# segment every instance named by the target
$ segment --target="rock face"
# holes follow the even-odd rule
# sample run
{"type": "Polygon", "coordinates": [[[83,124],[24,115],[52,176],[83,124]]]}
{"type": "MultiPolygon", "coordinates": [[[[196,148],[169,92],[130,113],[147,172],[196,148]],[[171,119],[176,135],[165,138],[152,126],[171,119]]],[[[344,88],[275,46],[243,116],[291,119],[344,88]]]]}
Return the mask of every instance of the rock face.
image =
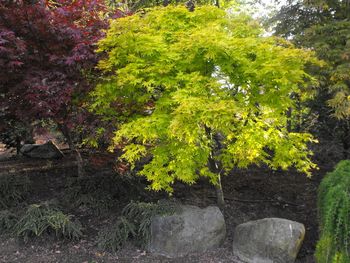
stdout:
{"type": "Polygon", "coordinates": [[[33,158],[50,159],[63,157],[63,154],[58,148],[52,141],[48,141],[47,143],[41,145],[39,144],[27,144],[23,145],[20,151],[21,154],[28,157],[33,158]]]}
{"type": "Polygon", "coordinates": [[[211,206],[203,209],[193,206],[181,206],[181,208],[175,214],[168,216],[158,216],[153,219],[151,225],[151,239],[148,246],[150,252],[173,258],[176,257],[180,257],[195,252],[202,252],[212,248],[218,247],[223,241],[226,235],[226,227],[223,215],[218,207],[211,206]]]}
{"type": "Polygon", "coordinates": [[[305,233],[305,229],[303,224],[285,219],[275,218],[267,218],[248,222],[237,226],[234,232],[233,251],[242,261],[249,263],[291,263],[295,262],[296,257],[303,241],[305,233]]]}

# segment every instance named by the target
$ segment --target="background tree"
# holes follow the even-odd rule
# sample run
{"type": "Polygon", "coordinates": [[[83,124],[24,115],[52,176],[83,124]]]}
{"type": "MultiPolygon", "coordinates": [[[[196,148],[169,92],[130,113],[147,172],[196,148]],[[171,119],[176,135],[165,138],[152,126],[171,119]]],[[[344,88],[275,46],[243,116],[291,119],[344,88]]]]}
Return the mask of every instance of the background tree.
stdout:
{"type": "MultiPolygon", "coordinates": [[[[83,123],[87,113],[83,109],[84,98],[91,87],[88,76],[92,73],[99,57],[94,52],[95,44],[103,35],[103,29],[108,27],[107,16],[109,12],[103,1],[86,0],[72,1],[68,0],[46,1],[38,1],[2,1],[0,5],[0,71],[1,109],[4,115],[9,116],[9,121],[12,117],[20,122],[29,124],[35,121],[49,119],[53,121],[64,135],[70,147],[76,154],[79,174],[83,173],[81,157],[75,146],[72,132],[78,125],[83,123]]],[[[113,16],[121,16],[122,12],[114,12],[113,16]]]]}
{"type": "Polygon", "coordinates": [[[315,75],[319,79],[320,87],[318,94],[315,98],[314,102],[309,103],[313,113],[317,114],[323,127],[318,127],[315,131],[318,136],[324,136],[327,129],[328,137],[338,137],[343,146],[343,158],[347,158],[349,153],[350,143],[350,96],[350,55],[349,51],[350,39],[350,5],[348,1],[328,0],[316,0],[314,1],[289,1],[271,20],[275,25],[276,34],[293,39],[292,41],[298,45],[315,50],[318,57],[326,62],[327,66],[322,68],[310,68],[309,72],[315,75]]]}
{"type": "Polygon", "coordinates": [[[95,100],[92,108],[98,113],[113,119],[118,119],[121,124],[116,132],[113,145],[124,145],[124,153],[122,157],[133,165],[144,156],[152,156],[151,160],[145,165],[140,173],[150,181],[152,189],[172,192],[172,184],[178,180],[192,185],[200,176],[207,177],[216,186],[219,206],[223,207],[224,203],[220,177],[234,167],[246,167],[252,164],[265,164],[274,169],[295,166],[298,170],[309,174],[314,165],[310,160],[306,143],[313,141],[311,134],[289,132],[286,128],[286,110],[295,106],[289,94],[301,92],[306,80],[313,80],[303,69],[308,62],[316,62],[311,52],[295,48],[288,42],[272,37],[261,37],[262,30],[256,22],[244,15],[229,15],[224,11],[214,7],[205,6],[196,8],[194,12],[189,12],[183,7],[158,8],[141,15],[134,15],[113,21],[106,37],[99,42],[99,51],[109,55],[98,64],[105,76],[92,94],[95,100]],[[112,109],[115,104],[122,105],[119,114],[112,109]]]}
{"type": "Polygon", "coordinates": [[[16,37],[13,31],[7,28],[1,27],[0,34],[0,89],[0,116],[1,120],[0,129],[0,140],[9,147],[15,147],[18,153],[21,146],[21,141],[25,140],[26,137],[30,136],[30,125],[27,124],[28,120],[24,118],[18,119],[15,114],[10,112],[9,107],[13,102],[11,101],[7,101],[9,98],[4,96],[8,91],[8,83],[15,83],[21,76],[21,68],[24,62],[22,62],[26,48],[24,41],[16,37]]]}

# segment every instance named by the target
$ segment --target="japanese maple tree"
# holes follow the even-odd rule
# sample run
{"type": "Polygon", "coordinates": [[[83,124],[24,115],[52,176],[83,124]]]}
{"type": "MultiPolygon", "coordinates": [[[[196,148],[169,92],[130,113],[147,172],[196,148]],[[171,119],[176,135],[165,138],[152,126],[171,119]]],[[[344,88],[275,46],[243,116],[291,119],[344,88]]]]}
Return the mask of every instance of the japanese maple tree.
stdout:
{"type": "Polygon", "coordinates": [[[314,79],[303,70],[306,63],[317,63],[312,52],[296,48],[288,42],[274,37],[262,37],[262,28],[248,16],[228,13],[215,7],[204,6],[198,7],[191,13],[184,7],[158,8],[141,15],[134,15],[113,21],[106,37],[99,42],[99,51],[109,55],[99,63],[100,69],[104,71],[105,77],[92,93],[96,100],[92,106],[96,112],[111,118],[117,118],[122,122],[114,138],[114,145],[124,145],[124,159],[132,164],[146,156],[151,156],[151,160],[144,165],[140,173],[150,181],[152,189],[173,192],[172,185],[177,179],[191,185],[201,176],[209,178],[213,184],[217,186],[218,202],[223,207],[223,195],[220,181],[220,177],[235,167],[246,167],[252,164],[264,164],[274,169],[294,167],[308,175],[315,166],[309,158],[310,152],[307,148],[307,143],[313,141],[311,134],[289,132],[286,126],[288,109],[295,106],[290,94],[302,92],[302,87],[314,79]],[[125,111],[115,112],[111,109],[117,103],[125,106],[125,111]]]}
{"type": "MultiPolygon", "coordinates": [[[[0,6],[0,73],[1,109],[6,115],[15,116],[18,120],[29,122],[36,120],[49,119],[54,121],[66,138],[71,149],[75,150],[71,132],[77,124],[82,123],[84,119],[84,112],[81,107],[84,97],[90,89],[91,85],[88,78],[97,63],[98,57],[94,52],[95,44],[103,35],[103,30],[108,27],[107,15],[116,17],[123,16],[118,10],[111,14],[102,0],[80,0],[30,1],[20,0],[18,1],[1,1],[0,6]]],[[[77,157],[81,163],[81,157],[77,151],[77,157]]]]}

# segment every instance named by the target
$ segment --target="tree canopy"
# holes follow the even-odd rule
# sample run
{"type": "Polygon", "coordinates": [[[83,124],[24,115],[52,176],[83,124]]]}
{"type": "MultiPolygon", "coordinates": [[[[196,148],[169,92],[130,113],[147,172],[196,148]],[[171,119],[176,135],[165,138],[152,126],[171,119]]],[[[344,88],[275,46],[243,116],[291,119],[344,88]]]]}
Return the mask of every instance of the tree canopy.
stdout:
{"type": "Polygon", "coordinates": [[[308,174],[314,165],[309,158],[310,152],[307,148],[307,143],[313,141],[311,134],[287,132],[286,124],[287,120],[286,111],[295,104],[290,95],[301,91],[313,78],[304,71],[304,66],[309,63],[317,63],[312,52],[296,48],[288,42],[274,37],[262,37],[262,28],[248,16],[241,14],[228,14],[224,11],[214,7],[204,6],[196,8],[194,12],[189,12],[185,7],[169,7],[152,9],[145,14],[138,14],[112,21],[106,37],[100,41],[98,51],[107,54],[106,58],[100,61],[99,67],[104,73],[104,78],[92,94],[95,100],[92,107],[97,113],[112,119],[118,118],[120,124],[114,138],[114,145],[125,145],[123,158],[133,164],[145,156],[151,155],[152,159],[145,165],[140,173],[150,181],[152,189],[172,191],[171,185],[177,180],[192,184],[199,176],[208,177],[215,185],[220,175],[234,167],[246,167],[252,164],[265,164],[274,169],[294,166],[299,170],[308,174]],[[116,111],[115,107],[124,107],[122,111],[116,111]]]}
{"type": "MultiPolygon", "coordinates": [[[[4,121],[0,128],[0,137],[6,138],[6,144],[20,146],[21,138],[24,134],[21,130],[30,130],[33,123],[45,120],[53,121],[66,138],[71,149],[75,149],[71,134],[73,129],[83,123],[88,113],[82,106],[84,98],[92,86],[88,76],[93,72],[99,57],[94,53],[95,44],[104,34],[103,29],[108,27],[107,16],[109,11],[103,1],[94,1],[90,0],[82,1],[59,0],[53,1],[1,1],[0,6],[0,102],[1,116],[4,121]],[[14,136],[8,136],[12,132],[14,136]]],[[[117,10],[111,16],[122,16],[121,12],[117,10]]]]}
{"type": "Polygon", "coordinates": [[[70,106],[72,106],[73,94],[83,93],[86,83],[82,70],[88,70],[96,64],[97,58],[92,45],[103,35],[101,29],[106,28],[107,24],[100,16],[104,8],[91,1],[63,1],[55,1],[53,6],[43,1],[29,3],[25,1],[17,1],[0,4],[0,26],[1,30],[0,39],[1,60],[0,69],[1,90],[5,97],[3,101],[10,112],[16,112],[22,117],[32,119],[45,118],[49,117],[61,122],[65,120],[71,112],[70,106]]]}

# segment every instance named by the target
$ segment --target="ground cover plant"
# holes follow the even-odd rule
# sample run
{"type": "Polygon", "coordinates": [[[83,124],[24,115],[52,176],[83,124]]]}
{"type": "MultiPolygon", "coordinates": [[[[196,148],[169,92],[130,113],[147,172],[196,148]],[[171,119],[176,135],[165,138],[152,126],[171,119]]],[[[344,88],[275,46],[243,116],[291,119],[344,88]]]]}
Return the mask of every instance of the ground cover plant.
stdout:
{"type": "Polygon", "coordinates": [[[15,235],[24,240],[25,242],[29,240],[29,238],[35,237],[39,237],[45,234],[53,234],[57,237],[61,237],[69,239],[79,239],[82,235],[82,227],[79,221],[75,220],[70,216],[63,213],[63,212],[56,208],[51,207],[46,204],[31,204],[19,218],[17,222],[13,227],[13,231],[15,235]]]}
{"type": "Polygon", "coordinates": [[[9,208],[9,207],[18,205],[27,195],[30,189],[30,181],[28,177],[29,176],[22,175],[24,176],[19,176],[13,175],[9,174],[11,175],[0,176],[0,209],[4,209],[9,208]]]}
{"type": "Polygon", "coordinates": [[[111,226],[105,228],[99,233],[98,244],[99,248],[110,250],[114,252],[124,247],[125,245],[130,239],[135,243],[142,248],[146,247],[150,239],[150,227],[152,219],[156,216],[167,215],[173,214],[176,210],[181,209],[176,202],[161,200],[156,203],[135,202],[133,201],[123,208],[122,215],[118,217],[115,223],[111,226]]]}
{"type": "Polygon", "coordinates": [[[1,210],[0,213],[0,231],[1,233],[6,232],[10,232],[16,224],[18,220],[17,215],[8,210],[1,210]]]}

